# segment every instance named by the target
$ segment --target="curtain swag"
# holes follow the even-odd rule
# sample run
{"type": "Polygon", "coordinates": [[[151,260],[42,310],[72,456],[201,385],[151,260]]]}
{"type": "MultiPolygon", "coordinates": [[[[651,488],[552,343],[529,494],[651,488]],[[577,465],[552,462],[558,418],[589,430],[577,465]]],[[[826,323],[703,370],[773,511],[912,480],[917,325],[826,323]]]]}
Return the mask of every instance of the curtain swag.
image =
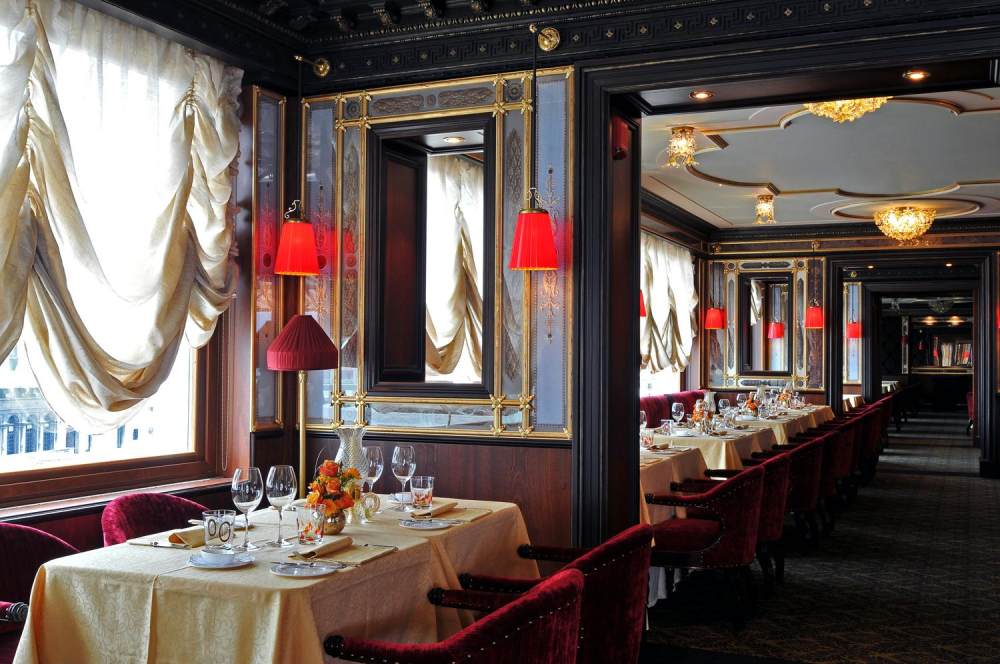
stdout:
{"type": "Polygon", "coordinates": [[[238,275],[233,253],[233,225],[229,209],[239,130],[237,102],[243,72],[153,34],[67,0],[0,0],[0,151],[0,362],[21,339],[43,395],[57,414],[76,430],[98,433],[120,426],[166,380],[184,336],[196,348],[208,342],[219,316],[230,304],[238,275]]]}
{"type": "Polygon", "coordinates": [[[640,339],[641,367],[655,373],[669,368],[677,372],[683,371],[688,365],[698,327],[697,311],[698,299],[695,287],[693,258],[690,251],[644,231],[641,235],[641,284],[648,315],[640,320],[640,339]]]}

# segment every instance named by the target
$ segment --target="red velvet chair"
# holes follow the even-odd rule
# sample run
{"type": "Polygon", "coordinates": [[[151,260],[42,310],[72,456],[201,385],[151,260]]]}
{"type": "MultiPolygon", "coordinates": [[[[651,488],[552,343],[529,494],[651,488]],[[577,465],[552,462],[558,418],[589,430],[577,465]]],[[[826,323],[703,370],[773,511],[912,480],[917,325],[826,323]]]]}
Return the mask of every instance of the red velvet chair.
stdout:
{"type": "Polygon", "coordinates": [[[202,519],[202,514],[207,508],[196,502],[177,496],[158,493],[137,493],[115,498],[105,507],[101,520],[105,546],[120,544],[130,539],[175,529],[187,527],[189,519],[202,519]]]}
{"type": "Polygon", "coordinates": [[[789,452],[790,459],[789,480],[789,495],[786,508],[792,515],[803,544],[817,543],[819,535],[819,525],[817,519],[817,509],[821,486],[824,448],[828,433],[798,445],[777,445],[771,451],[754,453],[754,458],[767,458],[783,451],[789,452]]]}
{"type": "MultiPolygon", "coordinates": [[[[582,606],[577,664],[601,664],[608,662],[634,663],[638,660],[647,596],[652,534],[652,528],[647,525],[636,525],[609,539],[602,544],[589,550],[525,545],[519,547],[518,552],[522,557],[557,562],[568,562],[561,570],[576,569],[582,573],[585,581],[582,606]]],[[[478,609],[484,593],[499,593],[505,602],[510,600],[510,593],[523,593],[540,583],[539,579],[517,579],[463,574],[458,577],[464,591],[435,589],[428,595],[433,603],[457,608],[478,609]]]]}
{"type": "MultiPolygon", "coordinates": [[[[786,453],[780,453],[764,460],[754,459],[743,459],[744,467],[759,465],[764,468],[764,482],[757,538],[756,557],[762,571],[765,587],[769,591],[773,589],[775,577],[783,579],[785,554],[781,542],[783,534],[786,509],[789,491],[790,456],[786,453]]],[[[674,490],[702,492],[712,487],[712,483],[720,481],[719,479],[687,480],[670,486],[674,490]]],[[[731,478],[743,471],[728,469],[710,469],[704,472],[708,478],[731,478]]]]}
{"type": "Polygon", "coordinates": [[[695,402],[700,399],[704,399],[705,392],[701,390],[692,390],[673,393],[668,395],[671,407],[675,403],[683,403],[686,415],[690,416],[694,412],[695,402]]]}
{"type": "Polygon", "coordinates": [[[749,567],[755,558],[765,471],[761,466],[749,468],[701,493],[689,494],[678,493],[646,494],[646,501],[650,504],[687,508],[688,518],[669,519],[653,526],[654,542],[651,565],[670,569],[723,569],[733,595],[734,621],[739,626],[753,607],[754,590],[752,576],[749,567]]]}
{"type": "MultiPolygon", "coordinates": [[[[5,612],[8,604],[29,602],[33,582],[40,566],[53,559],[77,553],[77,549],[59,538],[38,529],[15,524],[0,523],[0,571],[0,612],[5,612]]],[[[0,664],[10,664],[13,660],[22,629],[22,624],[13,622],[0,622],[0,664]]]]}
{"type": "Polygon", "coordinates": [[[441,642],[426,644],[394,644],[341,636],[328,636],[324,642],[325,651],[332,657],[362,662],[391,662],[397,664],[452,664],[457,662],[482,664],[573,664],[576,660],[584,577],[578,570],[564,570],[541,582],[520,596],[480,619],[458,633],[441,642]]]}
{"type": "Polygon", "coordinates": [[[652,428],[660,426],[662,421],[671,418],[670,409],[670,401],[668,395],[653,395],[640,398],[640,408],[646,415],[647,427],[652,428]]]}

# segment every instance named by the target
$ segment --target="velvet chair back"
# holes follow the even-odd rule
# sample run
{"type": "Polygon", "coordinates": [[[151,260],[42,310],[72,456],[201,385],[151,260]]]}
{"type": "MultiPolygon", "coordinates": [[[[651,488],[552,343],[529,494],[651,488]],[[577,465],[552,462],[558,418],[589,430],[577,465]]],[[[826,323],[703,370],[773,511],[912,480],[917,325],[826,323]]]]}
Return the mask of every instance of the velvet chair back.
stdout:
{"type": "Polygon", "coordinates": [[[647,426],[651,428],[660,426],[661,420],[670,419],[670,400],[668,395],[653,395],[640,398],[640,410],[645,412],[647,420],[647,426]]]}
{"type": "Polygon", "coordinates": [[[722,525],[722,536],[718,544],[706,552],[703,558],[704,567],[733,567],[749,565],[755,558],[765,471],[761,466],[749,468],[705,494],[705,505],[720,518],[722,525]]]}
{"type": "Polygon", "coordinates": [[[828,433],[795,447],[789,452],[790,460],[790,489],[787,510],[794,512],[803,513],[810,512],[816,509],[820,491],[824,447],[828,433]]]}
{"type": "Polygon", "coordinates": [[[629,664],[637,663],[645,616],[652,537],[652,527],[640,524],[632,527],[613,537],[567,565],[564,569],[577,569],[584,575],[584,583],[579,650],[576,664],[601,664],[614,661],[629,664]]]}
{"type": "Polygon", "coordinates": [[[105,507],[101,520],[105,546],[119,544],[131,539],[169,530],[187,527],[189,519],[202,519],[202,514],[207,508],[196,502],[177,496],[155,493],[137,493],[115,498],[105,507]]]}
{"type": "Polygon", "coordinates": [[[674,403],[680,403],[684,405],[685,413],[689,415],[694,412],[695,402],[700,399],[704,399],[705,392],[701,390],[691,390],[668,394],[671,408],[674,403]]]}
{"type": "Polygon", "coordinates": [[[579,570],[563,570],[538,584],[519,597],[442,642],[429,644],[395,644],[338,636],[328,636],[323,645],[328,655],[353,661],[374,662],[396,662],[402,664],[446,664],[450,662],[473,662],[483,664],[571,664],[576,662],[584,578],[579,570]]]}
{"type": "MultiPolygon", "coordinates": [[[[33,582],[39,568],[45,563],[53,559],[77,553],[77,549],[61,539],[43,531],[31,527],[14,524],[0,523],[0,575],[0,602],[12,603],[29,602],[33,582]]],[[[21,625],[10,623],[0,623],[0,664],[7,664],[12,661],[21,632],[21,625]]]]}
{"type": "Polygon", "coordinates": [[[757,536],[758,541],[769,542],[779,541],[782,537],[789,490],[791,458],[790,453],[782,453],[769,458],[760,465],[764,468],[763,490],[761,504],[759,528],[757,536]]]}

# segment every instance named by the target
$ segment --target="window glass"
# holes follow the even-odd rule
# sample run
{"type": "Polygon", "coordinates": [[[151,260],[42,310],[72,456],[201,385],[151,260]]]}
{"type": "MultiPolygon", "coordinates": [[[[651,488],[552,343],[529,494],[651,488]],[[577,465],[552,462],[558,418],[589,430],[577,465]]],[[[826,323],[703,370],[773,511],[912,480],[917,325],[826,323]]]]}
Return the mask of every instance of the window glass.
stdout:
{"type": "Polygon", "coordinates": [[[183,341],[168,379],[131,419],[120,427],[107,432],[77,431],[60,420],[47,404],[28,365],[23,345],[19,344],[0,366],[0,473],[182,453],[192,450],[193,350],[183,341]]]}

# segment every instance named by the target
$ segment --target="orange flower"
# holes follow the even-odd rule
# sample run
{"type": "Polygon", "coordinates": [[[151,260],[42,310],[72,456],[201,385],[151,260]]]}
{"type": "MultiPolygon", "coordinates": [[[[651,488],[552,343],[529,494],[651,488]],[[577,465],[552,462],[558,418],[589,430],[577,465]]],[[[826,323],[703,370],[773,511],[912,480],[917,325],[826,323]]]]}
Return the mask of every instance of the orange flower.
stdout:
{"type": "Polygon", "coordinates": [[[341,489],[341,479],[333,477],[326,481],[325,487],[327,493],[338,493],[341,489]]]}
{"type": "Polygon", "coordinates": [[[360,474],[358,470],[353,467],[349,467],[351,468],[346,469],[345,474],[350,478],[358,480],[360,479],[360,474]]]}
{"type": "Polygon", "coordinates": [[[318,503],[320,499],[319,493],[315,492],[316,491],[312,491],[307,495],[306,502],[309,505],[314,505],[318,503]]]}
{"type": "Polygon", "coordinates": [[[333,477],[338,475],[340,471],[339,465],[335,462],[331,460],[325,460],[320,469],[320,476],[333,477]]]}
{"type": "Polygon", "coordinates": [[[323,500],[323,505],[325,506],[327,515],[332,515],[336,508],[335,501],[328,499],[323,500]]]}

